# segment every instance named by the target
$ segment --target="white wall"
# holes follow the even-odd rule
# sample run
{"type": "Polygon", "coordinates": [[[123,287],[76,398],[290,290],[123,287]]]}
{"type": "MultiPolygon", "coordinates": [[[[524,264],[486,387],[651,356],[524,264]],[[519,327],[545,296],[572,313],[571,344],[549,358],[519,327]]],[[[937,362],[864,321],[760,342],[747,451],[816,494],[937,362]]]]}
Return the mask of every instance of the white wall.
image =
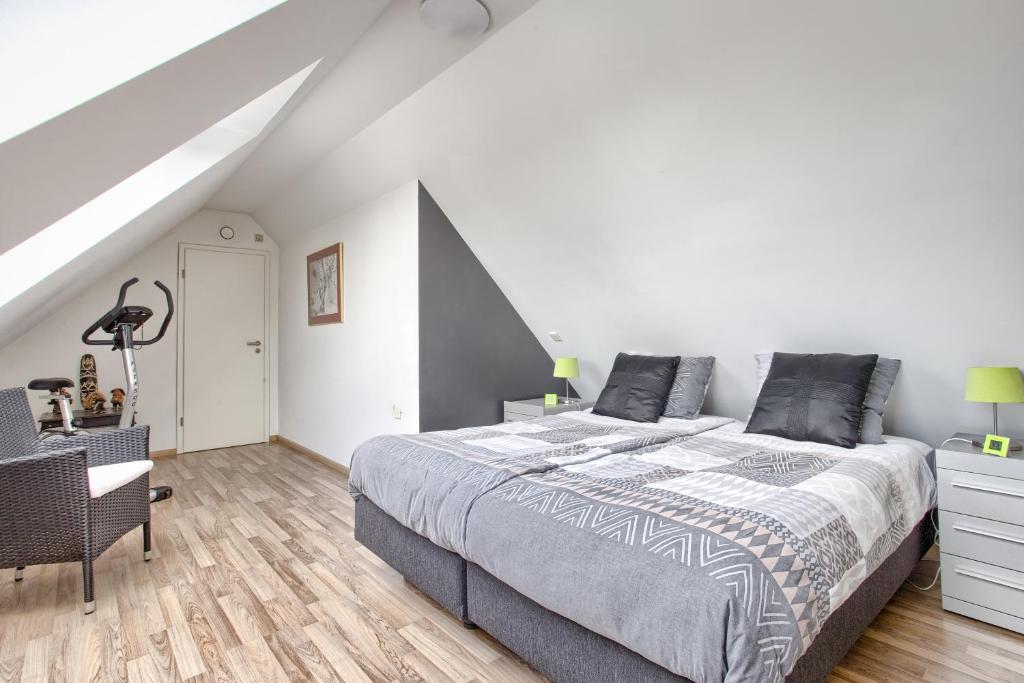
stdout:
{"type": "MultiPolygon", "coordinates": [[[[889,432],[938,441],[957,429],[983,430],[991,425],[988,407],[962,401],[965,367],[974,364],[1023,365],[1024,217],[1024,95],[1019,72],[1024,60],[1024,2],[967,0],[712,2],[699,0],[544,0],[301,176],[254,215],[277,236],[306,230],[411,176],[418,176],[551,354],[579,354],[584,374],[576,388],[592,398],[604,382],[615,352],[628,348],[719,357],[708,407],[718,413],[745,417],[755,392],[753,353],[762,350],[872,352],[904,359],[904,370],[887,412],[889,432]],[[565,344],[550,343],[546,330],[561,331],[565,344]]],[[[1005,406],[1000,424],[1024,436],[1024,406],[1005,406]]]]}
{"type": "Polygon", "coordinates": [[[358,208],[281,244],[280,401],[280,435],[347,466],[354,447],[377,434],[418,431],[418,341],[417,238],[418,216],[417,181],[412,181],[358,208]],[[306,255],[337,242],[344,243],[344,323],[309,327],[307,320],[306,255]],[[396,404],[402,408],[402,420],[395,420],[390,409],[396,404]]]}
{"type": "MultiPolygon", "coordinates": [[[[97,359],[99,388],[109,397],[111,388],[126,386],[120,356],[106,347],[90,347],[81,343],[81,335],[84,329],[114,305],[120,284],[134,275],[141,280],[129,290],[128,303],[150,306],[154,311],[154,319],[144,327],[146,336],[156,334],[165,308],[164,296],[151,282],[159,279],[177,295],[178,244],[182,242],[263,249],[271,254],[272,336],[267,349],[271,359],[271,433],[276,433],[278,344],[273,332],[277,328],[278,250],[276,243],[267,235],[262,243],[255,243],[254,234],[265,232],[249,215],[210,210],[200,210],[124,263],[118,265],[44,320],[0,350],[0,387],[24,386],[33,377],[67,376],[76,382],[74,409],[81,407],[77,388],[80,356],[92,352],[97,359]],[[228,242],[219,237],[219,228],[226,223],[235,229],[236,237],[228,242]]],[[[177,313],[163,340],[136,353],[141,392],[137,407],[139,422],[151,425],[151,450],[175,449],[176,438],[176,339],[178,318],[177,313]]],[[[36,414],[49,409],[44,398],[35,398],[40,392],[29,392],[36,414]]]]}

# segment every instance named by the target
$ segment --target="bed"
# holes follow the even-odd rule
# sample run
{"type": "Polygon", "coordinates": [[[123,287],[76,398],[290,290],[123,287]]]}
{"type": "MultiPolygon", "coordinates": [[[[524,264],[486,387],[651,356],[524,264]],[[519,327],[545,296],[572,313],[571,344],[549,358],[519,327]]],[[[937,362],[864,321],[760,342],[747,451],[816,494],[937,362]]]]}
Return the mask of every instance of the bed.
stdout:
{"type": "Polygon", "coordinates": [[[904,580],[933,539],[928,515],[936,494],[929,446],[890,436],[885,444],[847,449],[743,433],[740,423],[707,419],[644,426],[599,416],[579,414],[524,423],[410,437],[385,437],[357,453],[352,472],[357,538],[464,621],[477,623],[555,681],[628,679],[692,681],[819,680],[833,667],[904,580]]]}
{"type": "Polygon", "coordinates": [[[349,486],[356,503],[356,538],[455,615],[465,619],[465,529],[471,508],[479,497],[517,476],[547,471],[563,465],[580,464],[608,455],[649,446],[723,426],[731,419],[705,415],[692,420],[665,418],[656,423],[643,424],[581,412],[564,413],[535,420],[411,435],[378,436],[357,447],[352,459],[349,486]]]}
{"type": "MultiPolygon", "coordinates": [[[[913,440],[890,438],[888,444],[847,449],[746,433],[734,422],[719,429],[510,480],[480,498],[469,517],[464,558],[530,600],[640,654],[673,673],[697,681],[783,680],[827,621],[912,533],[934,504],[935,482],[927,461],[931,448],[913,440]]],[[[471,596],[469,618],[478,621],[471,596]]]]}

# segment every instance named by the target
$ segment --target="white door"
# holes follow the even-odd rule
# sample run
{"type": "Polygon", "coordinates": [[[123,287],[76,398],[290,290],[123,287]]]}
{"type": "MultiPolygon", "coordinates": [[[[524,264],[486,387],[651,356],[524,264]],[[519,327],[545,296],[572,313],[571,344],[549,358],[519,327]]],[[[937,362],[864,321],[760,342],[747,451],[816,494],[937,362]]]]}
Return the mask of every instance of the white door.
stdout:
{"type": "Polygon", "coordinates": [[[267,371],[266,337],[267,331],[267,255],[263,252],[216,250],[183,246],[181,257],[183,272],[181,303],[181,377],[179,427],[181,431],[181,451],[188,452],[266,441],[267,371]]]}

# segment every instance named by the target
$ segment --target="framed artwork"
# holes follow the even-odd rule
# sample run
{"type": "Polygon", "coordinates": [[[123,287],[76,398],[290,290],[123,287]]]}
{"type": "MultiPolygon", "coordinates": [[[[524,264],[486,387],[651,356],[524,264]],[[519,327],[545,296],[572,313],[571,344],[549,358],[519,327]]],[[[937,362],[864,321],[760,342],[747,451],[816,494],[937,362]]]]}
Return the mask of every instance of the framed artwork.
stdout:
{"type": "Polygon", "coordinates": [[[308,316],[309,326],[343,322],[344,316],[343,282],[344,272],[342,243],[337,243],[307,256],[308,316]]]}

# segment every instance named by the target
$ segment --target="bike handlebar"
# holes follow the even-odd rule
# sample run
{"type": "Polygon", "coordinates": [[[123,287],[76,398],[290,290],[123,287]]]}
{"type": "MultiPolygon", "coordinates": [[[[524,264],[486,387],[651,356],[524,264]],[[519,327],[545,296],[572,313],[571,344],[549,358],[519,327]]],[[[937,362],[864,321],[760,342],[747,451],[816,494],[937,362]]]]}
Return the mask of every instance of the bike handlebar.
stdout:
{"type": "Polygon", "coordinates": [[[138,342],[136,343],[141,346],[154,344],[162,339],[166,332],[174,312],[174,308],[172,296],[170,290],[162,283],[158,279],[153,283],[164,292],[167,306],[167,312],[161,324],[161,326],[156,336],[151,339],[138,342]]]}
{"type": "MultiPolygon", "coordinates": [[[[92,334],[102,327],[114,320],[123,308],[128,289],[139,281],[136,276],[121,284],[116,305],[89,327],[82,335],[82,342],[88,345],[99,345],[110,346],[114,345],[114,339],[91,339],[92,334]]],[[[152,339],[134,342],[137,346],[151,345],[162,339],[166,332],[173,315],[174,307],[171,292],[164,284],[158,280],[153,283],[163,291],[166,299],[167,311],[157,335],[152,339]]]]}
{"type": "Polygon", "coordinates": [[[123,306],[128,288],[139,281],[137,277],[133,277],[121,285],[119,292],[117,302],[112,310],[113,311],[119,310],[123,306]]]}
{"type": "Polygon", "coordinates": [[[111,345],[112,342],[108,340],[93,340],[88,337],[99,328],[99,321],[88,328],[82,335],[82,343],[89,345],[111,345]]]}

